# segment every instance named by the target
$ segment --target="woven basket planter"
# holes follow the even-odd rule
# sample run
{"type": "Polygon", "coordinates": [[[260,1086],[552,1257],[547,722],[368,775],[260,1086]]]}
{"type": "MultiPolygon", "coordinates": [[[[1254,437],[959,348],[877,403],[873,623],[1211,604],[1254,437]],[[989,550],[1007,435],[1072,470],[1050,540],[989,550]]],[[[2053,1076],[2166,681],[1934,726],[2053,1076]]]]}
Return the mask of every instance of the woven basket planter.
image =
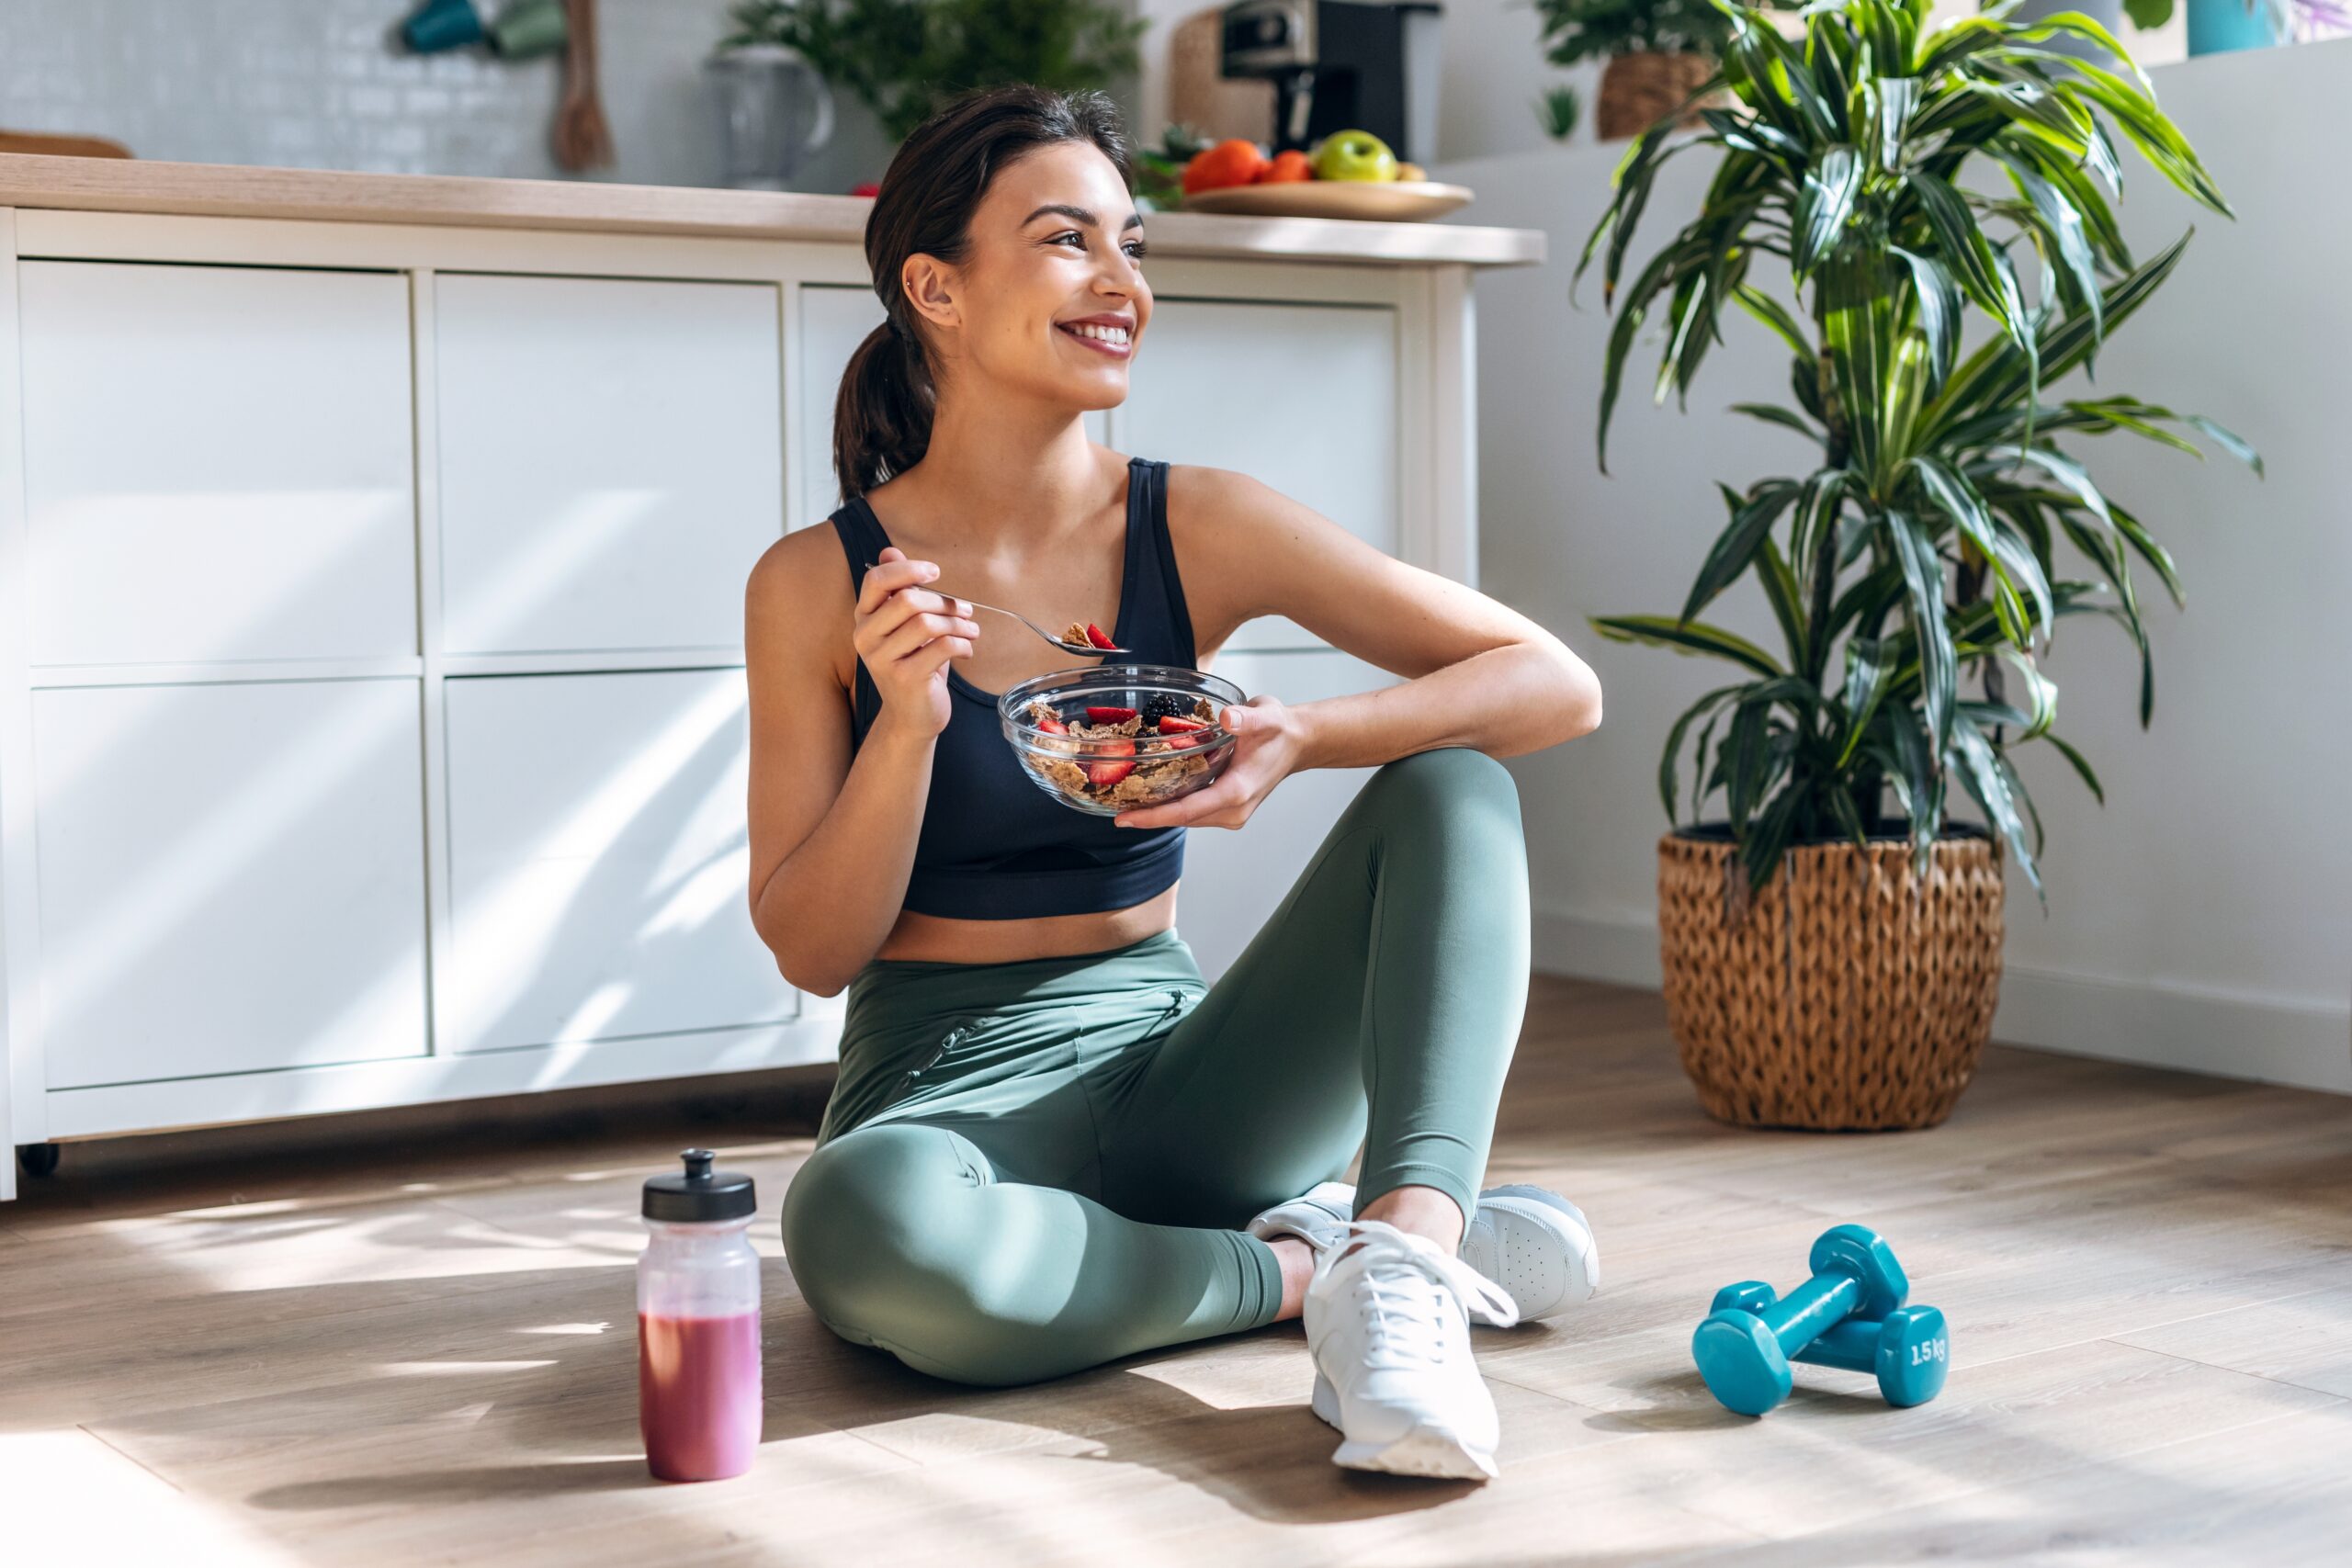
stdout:
{"type": "MultiPolygon", "coordinates": [[[[1637,52],[1611,57],[1603,69],[1595,109],[1597,136],[1603,141],[1628,139],[1649,128],[1658,118],[1675,109],[1715,72],[1715,62],[1704,56],[1686,53],[1637,52]]],[[[1695,111],[1699,105],[1679,122],[1687,126],[1700,123],[1695,111]]]]}
{"type": "Polygon", "coordinates": [[[1998,849],[1986,837],[1953,834],[1938,842],[1925,886],[1913,874],[1910,845],[1900,839],[1792,847],[1770,883],[1736,914],[1727,908],[1726,880],[1740,875],[1729,839],[1674,833],[1660,840],[1659,915],[1667,1015],[1685,1068],[1707,1113],[1730,1124],[1831,1130],[1928,1128],[1945,1120],[1971,1079],[1991,1029],[2003,961],[2003,886],[1998,849]]]}

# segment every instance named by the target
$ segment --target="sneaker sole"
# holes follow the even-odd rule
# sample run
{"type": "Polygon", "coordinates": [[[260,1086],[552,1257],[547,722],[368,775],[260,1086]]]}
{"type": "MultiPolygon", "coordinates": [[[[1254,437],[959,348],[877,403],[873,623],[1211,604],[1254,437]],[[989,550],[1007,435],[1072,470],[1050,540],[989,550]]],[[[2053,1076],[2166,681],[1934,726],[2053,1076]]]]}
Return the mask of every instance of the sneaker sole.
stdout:
{"type": "MultiPolygon", "coordinates": [[[[1427,1423],[1415,1426],[1400,1436],[1381,1444],[1345,1439],[1333,1453],[1333,1462],[1343,1468],[1429,1478],[1491,1480],[1499,1474],[1490,1450],[1478,1450],[1444,1427],[1427,1423]]],[[[1341,1429],[1335,1389],[1318,1375],[1309,1402],[1312,1413],[1336,1429],[1341,1429]]]]}
{"type": "Polygon", "coordinates": [[[1591,1298],[1598,1291],[1600,1277],[1597,1247],[1589,1221],[1578,1207],[1548,1190],[1526,1184],[1510,1184],[1486,1190],[1479,1194],[1482,1208],[1490,1199],[1510,1199],[1561,1216],[1569,1223],[1562,1227],[1547,1223],[1543,1213],[1531,1214],[1515,1206],[1494,1208],[1497,1249],[1503,1254],[1491,1276],[1511,1292],[1519,1305],[1521,1322],[1547,1318],[1591,1298]],[[1517,1291],[1510,1288],[1512,1238],[1507,1232],[1515,1225],[1539,1228],[1560,1250],[1566,1260],[1566,1276],[1547,1301],[1534,1303],[1519,1300],[1517,1291]]]}

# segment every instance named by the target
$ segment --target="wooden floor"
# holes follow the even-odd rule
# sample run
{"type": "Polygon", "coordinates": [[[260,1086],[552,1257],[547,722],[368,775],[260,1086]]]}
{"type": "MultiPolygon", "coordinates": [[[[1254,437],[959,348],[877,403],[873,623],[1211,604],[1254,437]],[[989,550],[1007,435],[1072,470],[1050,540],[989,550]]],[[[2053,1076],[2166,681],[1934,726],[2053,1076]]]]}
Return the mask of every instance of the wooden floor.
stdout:
{"type": "Polygon", "coordinates": [[[1586,1205],[1601,1239],[1603,1292],[1576,1314],[1479,1338],[1504,1425],[1501,1480],[1482,1488],[1358,1475],[1329,1465],[1335,1437],[1306,1410],[1310,1367],[1295,1325],[1141,1359],[1046,1386],[987,1393],[938,1384],[828,1337],[797,1298],[772,1219],[807,1142],[808,1089],[768,1085],[716,1112],[620,1099],[536,1110],[528,1128],[452,1129],[413,1116],[243,1135],[71,1148],[63,1173],[0,1213],[0,1562],[70,1563],[929,1564],[1498,1564],[2018,1562],[2279,1564],[2352,1559],[2352,1100],[1997,1049],[1951,1123],[1929,1134],[1836,1137],[1734,1132],[1703,1120],[1678,1073],[1654,995],[1539,981],[1489,1179],[1542,1181],[1586,1205]],[[708,1139],[759,1179],[767,1276],[766,1441],[751,1476],[700,1487],[650,1483],[636,1446],[632,1285],[638,1183],[683,1143],[708,1139]],[[1892,1412],[1855,1376],[1800,1368],[1798,1395],[1761,1422],[1722,1413],[1690,1370],[1687,1338],[1717,1284],[1749,1275],[1793,1284],[1813,1235],[1846,1219],[1880,1228],[1953,1327],[1955,1369],[1939,1402],[1892,1412]]]}

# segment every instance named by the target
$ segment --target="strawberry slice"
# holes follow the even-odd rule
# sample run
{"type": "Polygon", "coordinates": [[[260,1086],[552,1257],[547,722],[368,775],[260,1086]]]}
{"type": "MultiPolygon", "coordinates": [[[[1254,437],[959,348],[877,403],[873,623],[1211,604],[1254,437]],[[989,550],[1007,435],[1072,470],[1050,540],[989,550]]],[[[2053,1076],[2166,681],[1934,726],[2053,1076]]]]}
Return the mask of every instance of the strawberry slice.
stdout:
{"type": "Polygon", "coordinates": [[[1039,720],[1036,727],[1043,732],[1050,734],[1067,734],[1069,726],[1057,717],[1047,716],[1039,720]]]}
{"type": "Polygon", "coordinates": [[[1091,784],[1099,788],[1114,787],[1134,771],[1136,764],[1132,760],[1135,750],[1134,742],[1125,740],[1102,742],[1097,755],[1105,760],[1091,761],[1085,764],[1085,771],[1091,784]]]}
{"type": "Polygon", "coordinates": [[[1170,734],[1200,731],[1209,728],[1204,722],[1171,715],[1160,717],[1158,722],[1158,730],[1163,734],[1170,734]]]}
{"type": "Polygon", "coordinates": [[[1130,707],[1101,705],[1091,705],[1087,708],[1088,720],[1094,724],[1119,724],[1137,716],[1137,710],[1130,707]]]}
{"type": "Polygon", "coordinates": [[[1085,630],[1088,640],[1096,648],[1102,649],[1115,649],[1118,645],[1094,623],[1090,622],[1085,625],[1085,630]]]}

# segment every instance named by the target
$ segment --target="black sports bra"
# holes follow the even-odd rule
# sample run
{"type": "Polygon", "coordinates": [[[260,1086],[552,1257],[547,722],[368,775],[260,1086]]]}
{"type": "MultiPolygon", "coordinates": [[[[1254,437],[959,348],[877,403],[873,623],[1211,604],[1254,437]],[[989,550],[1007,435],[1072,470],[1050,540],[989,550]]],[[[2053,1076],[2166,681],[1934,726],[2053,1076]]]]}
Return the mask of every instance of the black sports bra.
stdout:
{"type": "MultiPolygon", "coordinates": [[[[1182,869],[1183,829],[1128,829],[1059,804],[1027,778],[1001,734],[993,694],[979,690],[951,666],[947,678],[953,699],[949,722],[937,739],[928,796],[903,908],[915,912],[963,919],[1022,919],[1124,908],[1144,901],[1175,883],[1182,869]]],[[[1165,463],[1136,457],[1129,462],[1124,569],[1116,622],[1109,635],[1137,661],[1193,668],[1196,659],[1193,630],[1167,530],[1165,463]]],[[[854,583],[890,542],[869,504],[861,496],[843,504],[830,518],[845,552],[854,583]]],[[[861,744],[882,707],[880,695],[861,659],[857,665],[853,708],[853,745],[861,744]]]]}

